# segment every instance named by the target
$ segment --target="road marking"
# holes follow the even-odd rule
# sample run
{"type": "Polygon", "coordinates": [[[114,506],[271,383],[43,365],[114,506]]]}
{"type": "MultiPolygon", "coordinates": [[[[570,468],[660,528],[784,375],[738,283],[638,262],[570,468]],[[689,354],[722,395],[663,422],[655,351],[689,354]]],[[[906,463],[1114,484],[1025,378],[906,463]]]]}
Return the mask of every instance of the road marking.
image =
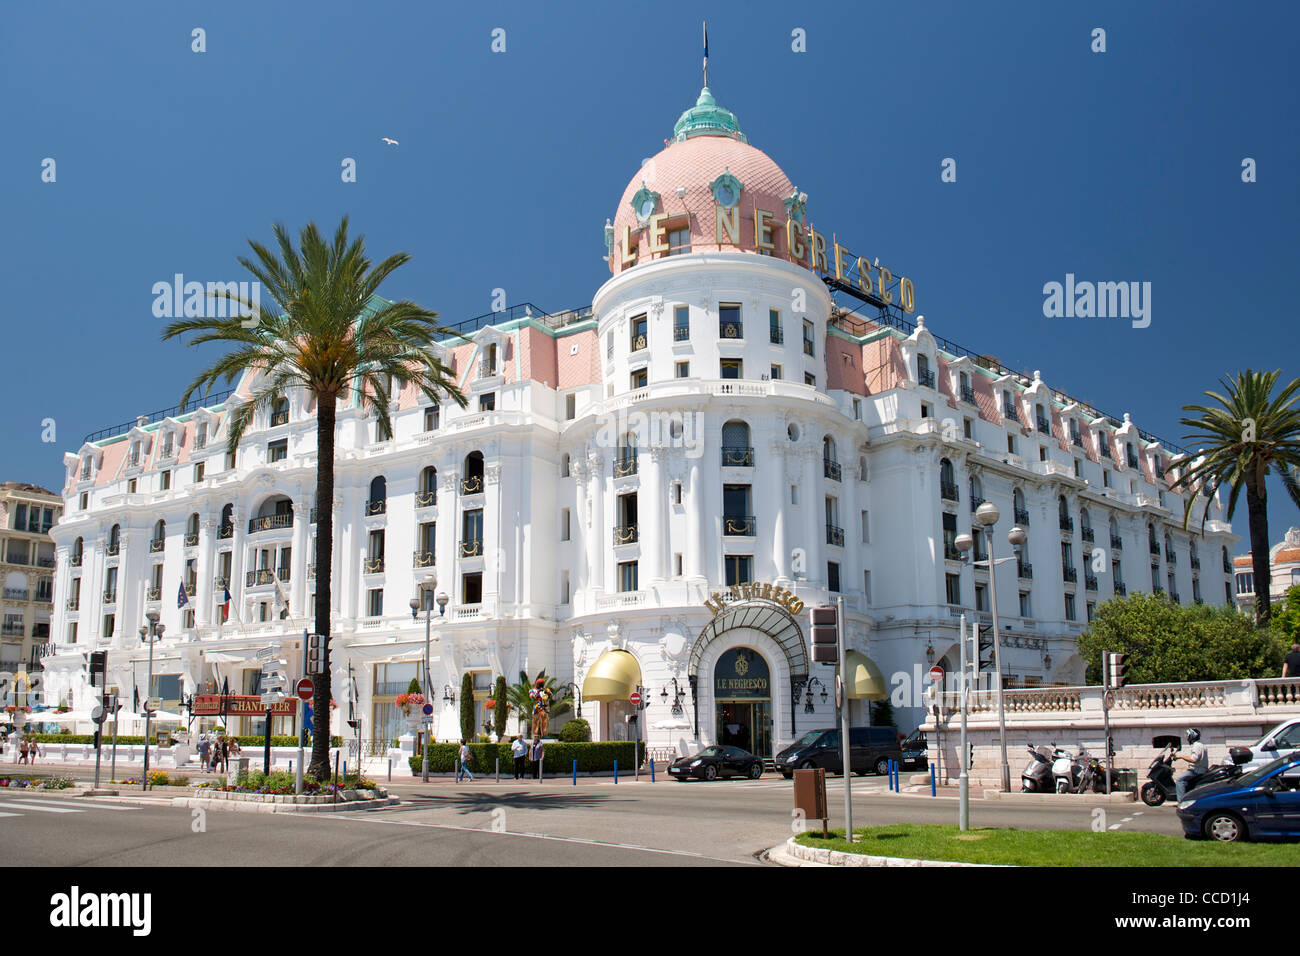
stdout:
{"type": "Polygon", "coordinates": [[[6,817],[21,816],[21,814],[12,813],[4,812],[0,812],[0,818],[6,817]]]}
{"type": "Polygon", "coordinates": [[[27,809],[41,812],[62,813],[79,813],[84,811],[76,808],[67,808],[43,806],[30,802],[22,802],[18,803],[0,803],[0,809],[27,809]]]}
{"type": "MultiPolygon", "coordinates": [[[[95,809],[120,810],[140,810],[140,807],[86,801],[76,798],[70,798],[76,800],[76,806],[70,809],[78,811],[84,808],[95,809]]],[[[56,798],[44,798],[40,799],[21,797],[10,797],[24,804],[41,804],[49,806],[69,807],[70,800],[60,800],[56,798]]]]}

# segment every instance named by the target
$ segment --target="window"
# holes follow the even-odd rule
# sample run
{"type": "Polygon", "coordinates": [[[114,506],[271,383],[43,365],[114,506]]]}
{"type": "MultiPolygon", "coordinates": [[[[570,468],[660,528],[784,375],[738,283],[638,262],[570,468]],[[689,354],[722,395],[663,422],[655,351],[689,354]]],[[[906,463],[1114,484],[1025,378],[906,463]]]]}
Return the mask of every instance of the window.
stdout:
{"type": "Polygon", "coordinates": [[[1110,477],[1110,470],[1103,470],[1103,485],[1108,488],[1111,486],[1110,477]]]}
{"type": "Polygon", "coordinates": [[[1007,435],[1007,451],[1011,454],[1017,454],[1016,439],[1014,435],[1007,435]]]}
{"type": "Polygon", "coordinates": [[[1082,461],[1076,457],[1073,462],[1074,477],[1082,477],[1082,461]]]}
{"type": "Polygon", "coordinates": [[[137,487],[137,479],[133,478],[128,479],[127,486],[127,493],[132,494],[136,493],[137,487]]]}
{"type": "Polygon", "coordinates": [[[230,451],[225,454],[225,470],[233,470],[236,465],[236,452],[230,451]]]}
{"type": "Polygon", "coordinates": [[[648,324],[647,315],[643,313],[632,317],[630,335],[630,351],[634,352],[646,349],[648,345],[648,324]]]}
{"type": "Polygon", "coordinates": [[[815,357],[814,329],[814,325],[812,321],[805,319],[803,322],[803,350],[805,355],[815,357]]]}
{"type": "Polygon", "coordinates": [[[1019,606],[1020,616],[1027,618],[1032,617],[1032,611],[1030,599],[1030,593],[1022,590],[1019,594],[1019,606]]]}
{"type": "Polygon", "coordinates": [[[630,387],[633,389],[638,389],[646,387],[648,383],[648,372],[646,368],[640,368],[631,372],[630,379],[630,387]]]}
{"type": "Polygon", "coordinates": [[[424,411],[424,431],[427,432],[438,430],[440,423],[440,405],[433,405],[428,407],[424,411]]]}
{"type": "Polygon", "coordinates": [[[465,511],[462,516],[462,540],[461,557],[481,557],[483,553],[483,509],[474,509],[465,511]]]}
{"type": "Polygon", "coordinates": [[[569,508],[565,508],[561,510],[560,532],[560,541],[569,541],[571,532],[571,512],[569,508]]]}
{"type": "Polygon", "coordinates": [[[979,583],[975,584],[975,609],[978,611],[985,611],[988,609],[987,604],[987,585],[979,583]]]}
{"type": "Polygon", "coordinates": [[[722,359],[720,362],[720,377],[723,379],[739,379],[743,377],[743,364],[741,359],[722,359]]]}
{"type": "Polygon", "coordinates": [[[955,561],[961,559],[961,554],[956,547],[955,542],[957,535],[956,515],[944,512],[942,516],[942,523],[944,558],[955,561]]]}
{"type": "Polygon", "coordinates": [[[690,365],[689,361],[679,361],[675,363],[675,378],[689,378],[690,374],[690,365]]]}
{"type": "Polygon", "coordinates": [[[204,479],[205,471],[205,462],[199,462],[194,467],[194,474],[193,481],[197,483],[204,479]]]}
{"type": "Polygon", "coordinates": [[[462,604],[476,605],[482,603],[482,572],[475,572],[462,575],[462,604]]]}
{"type": "Polygon", "coordinates": [[[270,443],[268,446],[268,460],[271,462],[278,462],[287,459],[287,438],[270,443]]]}
{"type": "Polygon", "coordinates": [[[565,420],[573,420],[576,416],[576,394],[570,393],[565,396],[565,420]]]}
{"type": "Polygon", "coordinates": [[[753,580],[752,575],[752,555],[725,555],[725,582],[728,586],[749,583],[753,580]]]}
{"type": "Polygon", "coordinates": [[[855,397],[852,401],[853,417],[855,421],[861,421],[861,400],[855,397]]]}
{"type": "Polygon", "coordinates": [[[560,602],[563,606],[569,604],[571,599],[570,586],[570,575],[568,570],[561,571],[560,588],[560,602]]]}
{"type": "Polygon", "coordinates": [[[772,364],[770,367],[770,379],[776,381],[782,379],[782,366],[779,364],[772,364]]]}
{"type": "Polygon", "coordinates": [[[721,304],[719,307],[720,327],[719,333],[721,338],[728,339],[736,339],[743,338],[743,330],[740,304],[721,304]]]}
{"type": "Polygon", "coordinates": [[[111,614],[106,614],[103,619],[103,624],[102,637],[106,638],[110,638],[114,636],[115,620],[115,615],[111,614]]]}
{"type": "Polygon", "coordinates": [[[691,251],[690,242],[690,231],[687,227],[669,230],[667,236],[669,249],[668,255],[679,255],[686,254],[691,251]]]}
{"type": "Polygon", "coordinates": [[[367,590],[367,613],[369,617],[381,617],[383,614],[383,595],[384,591],[381,587],[367,590]]]}
{"type": "Polygon", "coordinates": [[[804,384],[816,388],[816,377],[810,373],[805,373],[804,378],[804,384]]]}
{"type": "Polygon", "coordinates": [[[674,307],[674,341],[688,341],[690,336],[689,307],[685,305],[679,305],[674,307]]]}
{"type": "Polygon", "coordinates": [[[973,421],[969,417],[963,418],[963,434],[965,439],[969,440],[973,440],[973,421]]]}
{"type": "Polygon", "coordinates": [[[160,476],[160,490],[165,491],[171,489],[171,471],[167,470],[162,472],[160,476]]]}
{"type": "Polygon", "coordinates": [[[827,567],[827,571],[828,591],[835,593],[841,592],[840,577],[840,565],[836,562],[828,562],[827,567]]]}
{"type": "Polygon", "coordinates": [[[953,605],[961,605],[960,582],[960,574],[945,574],[946,596],[946,603],[953,605]]]}
{"type": "Polygon", "coordinates": [[[769,309],[769,336],[771,344],[783,344],[784,338],[780,311],[775,309],[769,309]]]}
{"type": "Polygon", "coordinates": [[[870,542],[869,512],[863,509],[860,513],[861,541],[865,544],[870,542]]]}
{"type": "Polygon", "coordinates": [[[564,453],[561,458],[561,477],[567,478],[570,477],[571,471],[571,457],[569,453],[564,453]]]}
{"type": "Polygon", "coordinates": [[[683,502],[683,485],[681,481],[674,481],[672,484],[671,499],[673,504],[680,506],[683,502]]]}
{"type": "Polygon", "coordinates": [[[384,570],[385,534],[384,528],[370,530],[368,537],[368,556],[365,568],[367,574],[384,570]]]}
{"type": "Polygon", "coordinates": [[[1074,594],[1065,593],[1065,611],[1066,619],[1070,621],[1075,621],[1077,617],[1075,598],[1074,594]]]}
{"type": "MultiPolygon", "coordinates": [[[[84,511],[88,509],[88,493],[82,492],[79,499],[79,508],[84,511]]],[[[200,465],[196,467],[196,471],[202,467],[200,465]]]]}
{"type": "Polygon", "coordinates": [[[618,579],[620,592],[634,592],[638,590],[638,563],[634,561],[618,563],[618,579]]]}
{"type": "Polygon", "coordinates": [[[932,406],[928,403],[921,403],[921,419],[932,418],[932,406]]]}
{"type": "Polygon", "coordinates": [[[496,398],[495,393],[486,393],[479,396],[479,411],[491,411],[496,409],[496,398]]]}

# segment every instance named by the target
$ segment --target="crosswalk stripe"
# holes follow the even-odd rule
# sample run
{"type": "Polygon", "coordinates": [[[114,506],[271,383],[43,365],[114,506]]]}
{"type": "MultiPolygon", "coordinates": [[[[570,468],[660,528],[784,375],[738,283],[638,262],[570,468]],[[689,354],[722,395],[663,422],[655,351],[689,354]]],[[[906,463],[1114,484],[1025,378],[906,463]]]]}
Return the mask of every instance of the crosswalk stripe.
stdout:
{"type": "Polygon", "coordinates": [[[21,816],[21,814],[2,812],[0,812],[0,818],[6,817],[21,816]]]}
{"type": "MultiPolygon", "coordinates": [[[[76,811],[84,809],[133,810],[138,810],[142,807],[92,802],[77,799],[75,805],[69,808],[76,811]]],[[[68,808],[70,802],[51,799],[35,799],[12,797],[11,799],[24,805],[33,804],[68,808]]]]}
{"type": "Polygon", "coordinates": [[[25,809],[42,812],[61,813],[75,813],[84,812],[79,809],[75,808],[54,807],[44,806],[30,802],[21,802],[19,803],[0,803],[0,809],[5,809],[16,810],[25,809]]]}

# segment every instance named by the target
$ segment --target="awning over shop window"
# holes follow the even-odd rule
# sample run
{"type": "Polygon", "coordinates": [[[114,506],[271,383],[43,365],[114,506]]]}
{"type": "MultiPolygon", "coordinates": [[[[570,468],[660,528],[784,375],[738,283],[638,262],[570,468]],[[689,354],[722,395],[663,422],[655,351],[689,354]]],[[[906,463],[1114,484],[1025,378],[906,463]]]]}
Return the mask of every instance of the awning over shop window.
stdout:
{"type": "Polygon", "coordinates": [[[888,686],[880,669],[869,657],[857,651],[850,650],[846,651],[847,679],[845,683],[847,697],[851,699],[884,700],[888,698],[888,686]]]}
{"type": "Polygon", "coordinates": [[[603,653],[592,666],[583,681],[582,692],[583,701],[600,701],[627,700],[641,682],[641,670],[635,657],[627,650],[613,649],[603,653]]]}

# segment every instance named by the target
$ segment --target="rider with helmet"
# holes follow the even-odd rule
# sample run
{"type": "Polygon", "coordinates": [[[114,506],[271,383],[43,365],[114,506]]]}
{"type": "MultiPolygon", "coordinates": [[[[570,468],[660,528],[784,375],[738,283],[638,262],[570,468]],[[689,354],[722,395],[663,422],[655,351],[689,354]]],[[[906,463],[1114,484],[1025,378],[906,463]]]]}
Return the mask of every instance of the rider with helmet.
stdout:
{"type": "Polygon", "coordinates": [[[1176,778],[1177,801],[1181,802],[1184,798],[1187,790],[1191,789],[1196,779],[1204,775],[1208,770],[1208,755],[1205,745],[1200,741],[1201,735],[1198,729],[1192,728],[1187,730],[1186,735],[1189,745],[1188,752],[1175,755],[1174,760],[1181,760],[1189,764],[1188,770],[1176,778]]]}

